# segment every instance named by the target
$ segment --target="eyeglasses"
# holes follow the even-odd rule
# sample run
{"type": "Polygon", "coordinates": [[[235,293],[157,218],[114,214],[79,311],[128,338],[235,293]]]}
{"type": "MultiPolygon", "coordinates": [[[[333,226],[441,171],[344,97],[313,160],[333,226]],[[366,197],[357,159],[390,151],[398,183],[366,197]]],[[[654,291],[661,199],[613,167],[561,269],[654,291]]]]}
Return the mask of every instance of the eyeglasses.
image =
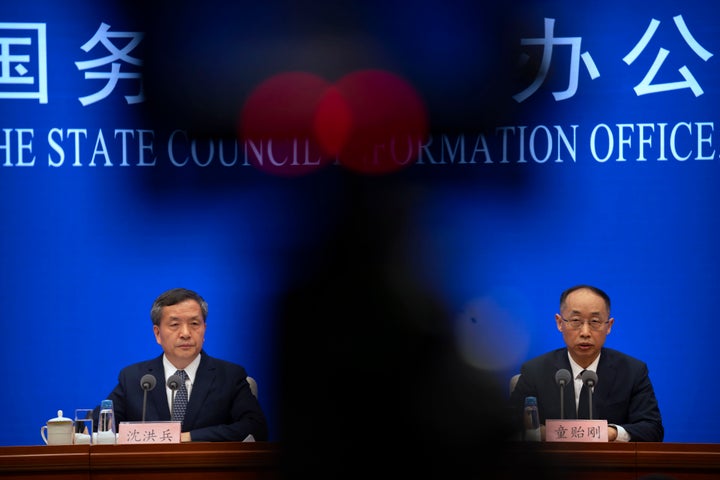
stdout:
{"type": "Polygon", "coordinates": [[[584,320],[578,319],[566,319],[560,314],[561,319],[572,329],[576,330],[582,328],[583,324],[587,323],[591,330],[600,331],[610,320],[603,321],[599,319],[584,320]]]}

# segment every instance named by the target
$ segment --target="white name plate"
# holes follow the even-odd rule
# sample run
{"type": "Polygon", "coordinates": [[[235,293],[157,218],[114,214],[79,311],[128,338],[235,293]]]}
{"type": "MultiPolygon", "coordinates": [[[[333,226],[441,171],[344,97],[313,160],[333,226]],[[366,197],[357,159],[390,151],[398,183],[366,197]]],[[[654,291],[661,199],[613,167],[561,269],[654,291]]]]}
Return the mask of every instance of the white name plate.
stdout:
{"type": "Polygon", "coordinates": [[[181,423],[177,421],[165,421],[163,422],[122,422],[119,424],[118,439],[118,444],[172,444],[181,442],[181,423]]]}
{"type": "Polygon", "coordinates": [[[607,420],[579,420],[575,419],[565,420],[553,420],[547,419],[545,435],[546,441],[551,442],[608,442],[608,427],[607,420]]]}

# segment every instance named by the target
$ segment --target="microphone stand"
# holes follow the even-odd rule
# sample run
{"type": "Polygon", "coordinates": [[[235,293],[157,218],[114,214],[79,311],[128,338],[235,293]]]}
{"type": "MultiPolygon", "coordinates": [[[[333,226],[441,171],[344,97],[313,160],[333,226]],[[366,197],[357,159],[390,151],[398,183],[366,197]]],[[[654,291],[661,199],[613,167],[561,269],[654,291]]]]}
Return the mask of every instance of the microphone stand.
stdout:
{"type": "Polygon", "coordinates": [[[142,416],[142,420],[143,424],[145,422],[146,410],[146,406],[147,394],[148,390],[144,388],[143,387],[144,394],[143,399],[142,416]]]}
{"type": "Polygon", "coordinates": [[[589,419],[592,420],[593,418],[592,401],[593,393],[593,389],[596,384],[598,379],[597,375],[594,371],[588,370],[584,370],[581,376],[584,387],[586,387],[588,391],[588,405],[589,409],[588,414],[589,419]]]}
{"type": "Polygon", "coordinates": [[[176,392],[178,386],[176,382],[168,382],[169,383],[168,385],[171,390],[171,400],[170,409],[171,421],[174,409],[174,404],[176,392]]]}
{"type": "Polygon", "coordinates": [[[181,379],[178,375],[172,375],[168,379],[166,383],[167,387],[171,389],[171,399],[170,410],[171,420],[173,414],[176,391],[179,388],[181,379]]]}
{"type": "Polygon", "coordinates": [[[559,387],[560,399],[560,419],[563,420],[564,418],[564,389],[568,382],[572,379],[570,372],[566,369],[561,369],[556,372],[555,377],[556,382],[559,387]]]}
{"type": "Polygon", "coordinates": [[[145,374],[141,379],[140,383],[144,393],[143,396],[142,419],[143,424],[145,422],[146,414],[147,395],[150,390],[154,389],[157,382],[156,378],[151,374],[145,374]]]}

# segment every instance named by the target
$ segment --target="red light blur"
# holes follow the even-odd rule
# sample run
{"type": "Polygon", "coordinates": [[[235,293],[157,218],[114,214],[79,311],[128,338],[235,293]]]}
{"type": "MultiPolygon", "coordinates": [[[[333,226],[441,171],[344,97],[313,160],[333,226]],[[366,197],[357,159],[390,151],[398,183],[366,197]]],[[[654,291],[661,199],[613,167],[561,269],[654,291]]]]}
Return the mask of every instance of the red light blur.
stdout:
{"type": "Polygon", "coordinates": [[[399,76],[380,70],[364,70],[351,73],[332,84],[316,75],[304,72],[283,73],[267,79],[252,92],[244,106],[241,115],[239,133],[246,146],[247,159],[258,168],[273,174],[295,175],[308,173],[335,161],[347,168],[363,174],[385,174],[404,168],[417,159],[421,145],[426,139],[428,131],[427,113],[422,100],[411,85],[399,76]]]}

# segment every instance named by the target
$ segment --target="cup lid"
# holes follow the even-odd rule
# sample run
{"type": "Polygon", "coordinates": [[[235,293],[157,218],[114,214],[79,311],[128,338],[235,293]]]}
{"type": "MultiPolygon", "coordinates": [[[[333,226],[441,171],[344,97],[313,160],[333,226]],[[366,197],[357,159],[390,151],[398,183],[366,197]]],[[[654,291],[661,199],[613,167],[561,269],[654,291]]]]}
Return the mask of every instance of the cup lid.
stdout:
{"type": "Polygon", "coordinates": [[[71,418],[63,417],[63,412],[62,410],[58,410],[57,414],[58,416],[49,420],[48,419],[48,423],[72,422],[71,418]]]}

